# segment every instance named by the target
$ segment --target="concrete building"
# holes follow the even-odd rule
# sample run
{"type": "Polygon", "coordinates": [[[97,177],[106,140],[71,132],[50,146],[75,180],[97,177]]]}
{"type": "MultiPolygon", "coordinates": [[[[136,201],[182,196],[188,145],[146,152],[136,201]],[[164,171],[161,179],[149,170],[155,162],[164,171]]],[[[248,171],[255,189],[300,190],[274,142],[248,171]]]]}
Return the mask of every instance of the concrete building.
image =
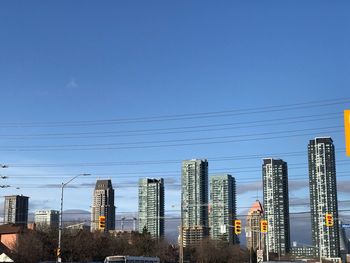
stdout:
{"type": "Polygon", "coordinates": [[[4,224],[8,224],[12,223],[13,224],[22,225],[26,228],[28,221],[28,199],[30,198],[22,195],[13,195],[11,196],[5,196],[4,211],[5,215],[4,216],[4,224]]]}
{"type": "Polygon", "coordinates": [[[158,238],[164,236],[164,179],[152,179],[147,178],[139,180],[139,202],[138,206],[139,226],[139,231],[141,234],[145,228],[150,233],[152,237],[158,238]]]}
{"type": "Polygon", "coordinates": [[[208,208],[208,164],[207,160],[191,159],[193,160],[187,160],[182,162],[182,179],[181,208],[181,221],[182,230],[180,233],[180,243],[182,238],[183,246],[195,244],[205,237],[209,235],[208,208]]]}
{"type": "Polygon", "coordinates": [[[250,252],[253,252],[259,249],[264,250],[265,236],[265,235],[260,234],[260,222],[263,218],[263,208],[259,200],[256,200],[253,204],[248,213],[246,220],[246,226],[245,230],[246,234],[246,239],[247,247],[250,252]]]}
{"type": "Polygon", "coordinates": [[[37,228],[57,228],[58,230],[59,224],[59,211],[55,210],[39,210],[35,212],[35,216],[34,221],[36,225],[37,228]]]}
{"type": "Polygon", "coordinates": [[[313,245],[319,248],[319,253],[322,258],[335,258],[340,256],[340,252],[338,216],[337,188],[336,179],[335,151],[332,139],[329,137],[320,137],[309,141],[308,148],[309,185],[310,193],[311,218],[312,228],[312,235],[313,245]],[[328,228],[325,224],[325,217],[327,213],[332,215],[334,219],[334,225],[328,228]]]}
{"type": "Polygon", "coordinates": [[[115,214],[114,195],[114,191],[111,180],[97,180],[93,195],[93,199],[91,215],[91,230],[94,231],[99,230],[99,216],[105,216],[105,227],[104,231],[106,232],[110,230],[115,230],[115,214]]]}
{"type": "Polygon", "coordinates": [[[236,187],[235,178],[228,174],[224,174],[210,177],[210,211],[209,215],[210,229],[210,234],[213,239],[220,240],[225,240],[232,244],[239,242],[238,236],[234,234],[234,231],[232,227],[233,223],[236,218],[236,187]]]}
{"type": "Polygon", "coordinates": [[[280,159],[267,158],[263,160],[262,171],[263,169],[263,185],[264,207],[264,217],[268,222],[268,232],[266,246],[266,250],[281,255],[285,255],[289,252],[290,246],[290,232],[289,209],[288,184],[288,178],[287,163],[280,159]]]}

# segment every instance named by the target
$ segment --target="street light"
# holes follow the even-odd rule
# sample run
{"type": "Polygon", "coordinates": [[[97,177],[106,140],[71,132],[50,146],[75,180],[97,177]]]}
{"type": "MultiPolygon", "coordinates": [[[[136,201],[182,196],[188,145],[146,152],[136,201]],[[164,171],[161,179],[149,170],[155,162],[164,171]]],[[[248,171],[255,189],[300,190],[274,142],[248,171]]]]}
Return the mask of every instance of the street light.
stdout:
{"type": "Polygon", "coordinates": [[[59,231],[59,235],[57,253],[57,262],[62,262],[61,253],[61,247],[62,231],[63,222],[62,224],[63,205],[63,193],[64,187],[74,180],[75,179],[80,176],[87,176],[92,175],[87,173],[83,173],[75,176],[65,183],[62,182],[61,189],[61,201],[60,214],[59,231]]]}

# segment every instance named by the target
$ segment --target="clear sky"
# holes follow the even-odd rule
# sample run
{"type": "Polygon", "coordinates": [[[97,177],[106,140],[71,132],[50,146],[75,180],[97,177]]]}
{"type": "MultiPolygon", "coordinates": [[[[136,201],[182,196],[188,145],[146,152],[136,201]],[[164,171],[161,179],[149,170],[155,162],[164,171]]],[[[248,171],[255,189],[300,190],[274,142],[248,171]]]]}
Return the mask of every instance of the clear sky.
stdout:
{"type": "MultiPolygon", "coordinates": [[[[80,173],[92,173],[90,177],[76,179],[65,192],[65,208],[90,210],[93,187],[97,178],[111,178],[116,190],[117,213],[135,213],[137,209],[137,179],[143,177],[166,177],[166,210],[176,214],[180,207],[180,177],[181,159],[208,158],[210,174],[229,173],[236,177],[237,183],[239,213],[243,216],[256,197],[262,198],[261,179],[262,157],[283,158],[289,166],[291,212],[308,211],[307,164],[307,141],[317,136],[332,136],[337,150],[340,209],[349,209],[350,163],[344,152],[344,137],[342,129],[342,110],[349,108],[350,58],[350,1],[316,1],[73,1],[2,1],[0,5],[0,89],[1,93],[0,162],[10,166],[0,174],[10,176],[1,183],[13,186],[1,190],[1,195],[22,194],[30,196],[30,211],[43,208],[59,209],[60,183],[80,173]],[[214,112],[208,115],[188,115],[214,112]]],[[[342,215],[349,220],[349,214],[342,215]]]]}

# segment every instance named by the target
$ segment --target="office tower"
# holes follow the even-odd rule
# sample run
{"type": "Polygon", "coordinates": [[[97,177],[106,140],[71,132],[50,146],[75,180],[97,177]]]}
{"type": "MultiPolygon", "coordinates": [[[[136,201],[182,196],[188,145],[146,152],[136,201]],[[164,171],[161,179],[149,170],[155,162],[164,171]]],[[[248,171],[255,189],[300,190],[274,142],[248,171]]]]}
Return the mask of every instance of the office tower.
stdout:
{"type": "Polygon", "coordinates": [[[22,195],[13,195],[11,196],[5,196],[5,200],[4,211],[5,212],[4,221],[5,224],[11,224],[9,223],[15,224],[22,225],[26,227],[27,226],[28,218],[28,199],[30,198],[22,195]]]}
{"type": "Polygon", "coordinates": [[[192,160],[187,160],[182,162],[182,193],[181,198],[182,202],[181,209],[181,220],[182,230],[180,233],[180,241],[182,237],[182,243],[184,247],[197,243],[205,237],[209,235],[208,220],[208,164],[207,160],[202,160],[194,159],[192,160]]]}
{"type": "Polygon", "coordinates": [[[246,220],[246,237],[247,247],[251,253],[252,252],[260,249],[264,250],[265,235],[260,234],[260,222],[263,218],[263,212],[264,212],[261,204],[259,200],[256,200],[253,204],[248,213],[246,220]]]}
{"type": "Polygon", "coordinates": [[[280,159],[267,158],[263,160],[262,171],[263,169],[263,189],[265,218],[268,222],[268,232],[266,246],[266,250],[270,252],[276,253],[279,255],[285,255],[289,252],[290,246],[290,232],[289,209],[288,186],[288,178],[287,163],[280,159]]]}
{"type": "Polygon", "coordinates": [[[238,237],[234,233],[232,226],[236,217],[236,189],[235,178],[228,174],[224,174],[210,177],[210,213],[209,217],[210,227],[210,233],[212,238],[218,240],[225,240],[232,244],[234,243],[238,243],[238,237]]]}
{"type": "Polygon", "coordinates": [[[308,148],[309,180],[311,215],[313,245],[319,248],[320,257],[330,258],[339,257],[340,252],[339,243],[338,207],[337,198],[336,170],[335,157],[335,151],[332,139],[329,137],[321,137],[309,141],[308,148]],[[326,214],[331,214],[334,219],[334,225],[328,228],[325,224],[325,218],[326,214]]]}
{"type": "Polygon", "coordinates": [[[115,230],[115,216],[114,195],[114,191],[111,180],[97,180],[94,191],[93,195],[93,199],[91,217],[91,231],[99,230],[99,217],[104,215],[105,219],[105,226],[104,231],[115,230]]]}
{"type": "Polygon", "coordinates": [[[142,233],[146,229],[150,233],[152,237],[158,238],[164,236],[164,179],[152,179],[146,178],[139,180],[139,203],[138,207],[139,225],[139,232],[142,233]]]}
{"type": "Polygon", "coordinates": [[[59,211],[55,210],[39,210],[35,212],[35,216],[34,220],[37,227],[45,229],[46,228],[57,228],[58,230],[59,222],[59,211]]]}

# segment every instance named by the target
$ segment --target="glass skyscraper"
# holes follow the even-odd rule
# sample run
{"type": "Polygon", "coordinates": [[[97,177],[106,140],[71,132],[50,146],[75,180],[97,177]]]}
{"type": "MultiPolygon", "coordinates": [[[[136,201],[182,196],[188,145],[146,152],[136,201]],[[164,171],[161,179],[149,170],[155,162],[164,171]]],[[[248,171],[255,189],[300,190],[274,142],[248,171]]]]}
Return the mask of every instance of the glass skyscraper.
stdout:
{"type": "Polygon", "coordinates": [[[195,244],[202,240],[205,237],[209,235],[208,208],[208,164],[207,160],[191,159],[193,160],[187,160],[182,162],[182,179],[181,208],[181,216],[182,236],[182,241],[184,246],[195,244]]]}
{"type": "Polygon", "coordinates": [[[139,225],[139,231],[141,234],[145,228],[153,237],[158,238],[164,236],[164,179],[152,179],[147,178],[139,180],[139,203],[138,207],[139,225]]]}
{"type": "Polygon", "coordinates": [[[232,244],[234,243],[238,243],[238,237],[234,235],[234,231],[232,227],[236,218],[236,187],[235,178],[228,174],[223,174],[221,175],[215,175],[210,178],[210,211],[209,215],[210,229],[210,233],[212,238],[218,240],[225,240],[232,244]]]}

